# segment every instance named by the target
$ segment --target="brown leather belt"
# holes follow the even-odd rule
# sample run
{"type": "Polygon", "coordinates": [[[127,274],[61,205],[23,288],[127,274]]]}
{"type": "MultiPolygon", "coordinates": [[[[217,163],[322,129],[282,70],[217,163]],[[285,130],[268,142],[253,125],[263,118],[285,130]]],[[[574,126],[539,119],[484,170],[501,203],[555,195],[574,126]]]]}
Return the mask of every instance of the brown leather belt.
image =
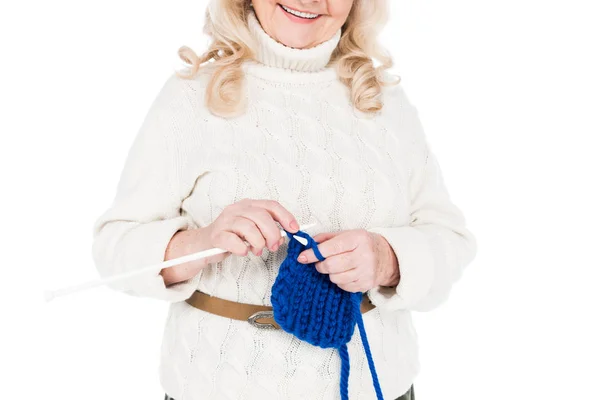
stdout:
{"type": "MultiPolygon", "coordinates": [[[[185,301],[194,307],[207,312],[224,317],[248,322],[252,325],[264,329],[280,329],[280,327],[273,318],[273,308],[269,306],[255,305],[235,302],[209,295],[197,290],[185,301]]],[[[361,313],[365,313],[376,307],[370,301],[365,293],[361,303],[361,313]]]]}

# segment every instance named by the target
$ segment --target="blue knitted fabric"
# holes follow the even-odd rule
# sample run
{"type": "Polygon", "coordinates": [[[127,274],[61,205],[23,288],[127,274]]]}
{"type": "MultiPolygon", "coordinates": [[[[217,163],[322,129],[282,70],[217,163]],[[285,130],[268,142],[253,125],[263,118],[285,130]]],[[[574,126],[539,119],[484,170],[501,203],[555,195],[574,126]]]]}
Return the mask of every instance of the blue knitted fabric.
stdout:
{"type": "Polygon", "coordinates": [[[358,326],[378,400],[383,400],[383,398],[363,323],[360,307],[363,293],[351,293],[343,290],[329,280],[328,275],[319,273],[313,264],[299,264],[296,259],[302,251],[312,248],[317,258],[321,261],[325,260],[318,248],[318,243],[309,235],[302,231],[292,234],[286,231],[289,238],[287,257],[282,264],[272,289],[271,298],[275,320],[285,331],[294,335],[300,339],[319,347],[338,349],[341,359],[340,392],[341,400],[348,400],[348,383],[350,368],[347,344],[353,335],[355,324],[358,326]],[[294,235],[305,238],[308,242],[306,246],[293,238],[294,235]]]}

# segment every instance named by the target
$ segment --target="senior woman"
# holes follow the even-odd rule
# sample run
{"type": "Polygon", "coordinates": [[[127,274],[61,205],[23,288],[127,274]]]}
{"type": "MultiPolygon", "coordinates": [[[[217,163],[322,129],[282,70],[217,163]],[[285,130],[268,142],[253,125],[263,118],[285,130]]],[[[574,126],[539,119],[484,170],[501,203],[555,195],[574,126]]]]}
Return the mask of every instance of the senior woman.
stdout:
{"type": "MultiPolygon", "coordinates": [[[[178,55],[191,66],[170,76],[154,101],[129,152],[113,203],[94,224],[93,256],[100,274],[107,276],[218,246],[228,252],[147,274],[110,287],[132,295],[160,299],[170,303],[161,350],[160,381],[168,399],[183,400],[220,399],[339,399],[340,359],[335,350],[314,346],[281,329],[260,329],[269,322],[268,314],[259,324],[251,313],[271,309],[270,294],[288,245],[280,235],[281,228],[295,234],[300,225],[317,222],[314,238],[326,260],[319,263],[312,249],[303,251],[298,260],[315,268],[346,292],[363,292],[369,306],[363,317],[384,398],[414,399],[413,382],[419,370],[417,339],[410,312],[431,310],[443,302],[466,265],[475,257],[476,243],[461,211],[451,202],[437,162],[428,145],[417,112],[400,84],[385,71],[393,63],[375,41],[388,12],[386,0],[212,0],[207,8],[205,31],[212,39],[209,49],[200,57],[184,46],[178,55]]],[[[350,363],[349,399],[375,399],[375,390],[357,330],[348,344],[350,363]]]]}

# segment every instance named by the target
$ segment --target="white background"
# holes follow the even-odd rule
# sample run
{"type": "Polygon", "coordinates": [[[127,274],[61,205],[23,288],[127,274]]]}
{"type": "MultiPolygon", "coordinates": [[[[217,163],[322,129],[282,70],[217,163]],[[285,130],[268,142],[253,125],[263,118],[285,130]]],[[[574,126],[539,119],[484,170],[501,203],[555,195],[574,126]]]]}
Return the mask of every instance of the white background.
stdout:
{"type": "MultiPolygon", "coordinates": [[[[454,201],[460,206],[478,240],[479,253],[456,286],[448,302],[435,311],[414,315],[421,342],[422,372],[415,384],[417,400],[600,399],[599,256],[599,226],[600,44],[600,17],[596,1],[508,0],[494,2],[471,0],[392,0],[392,18],[382,39],[394,56],[398,73],[422,120],[454,201]]],[[[97,278],[91,258],[91,224],[110,203],[128,149],[149,106],[172,69],[180,65],[175,51],[184,44],[200,52],[206,43],[201,34],[205,1],[55,1],[3,2],[0,17],[0,119],[3,222],[0,361],[2,398],[29,399],[162,399],[163,392],[158,382],[159,347],[168,304],[156,300],[138,299],[100,287],[44,304],[42,292],[97,278]]]]}

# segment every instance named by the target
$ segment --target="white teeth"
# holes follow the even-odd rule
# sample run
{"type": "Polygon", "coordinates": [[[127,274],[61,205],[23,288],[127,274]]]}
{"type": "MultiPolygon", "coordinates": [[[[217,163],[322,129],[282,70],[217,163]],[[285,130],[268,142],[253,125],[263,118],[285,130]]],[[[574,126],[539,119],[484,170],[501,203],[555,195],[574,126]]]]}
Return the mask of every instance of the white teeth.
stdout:
{"type": "Polygon", "coordinates": [[[296,11],[288,8],[280,4],[283,9],[289,13],[302,18],[309,19],[313,19],[319,16],[319,14],[314,14],[296,11]]]}

